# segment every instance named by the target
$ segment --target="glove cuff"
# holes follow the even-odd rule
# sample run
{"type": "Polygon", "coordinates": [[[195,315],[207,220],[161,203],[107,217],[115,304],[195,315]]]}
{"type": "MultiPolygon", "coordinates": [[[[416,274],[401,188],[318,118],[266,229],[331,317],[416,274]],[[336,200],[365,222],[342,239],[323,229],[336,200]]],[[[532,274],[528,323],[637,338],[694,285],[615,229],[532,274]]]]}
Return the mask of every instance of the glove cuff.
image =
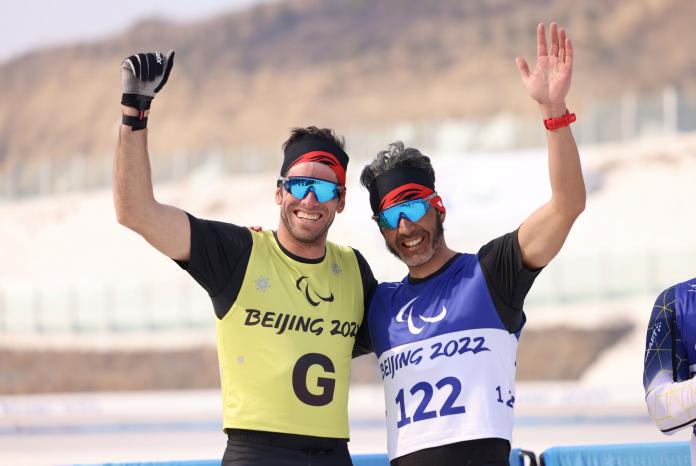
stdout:
{"type": "Polygon", "coordinates": [[[122,115],[122,124],[126,126],[130,126],[132,129],[132,131],[138,131],[147,128],[147,123],[148,117],[142,117],[127,115],[122,115]]]}
{"type": "Polygon", "coordinates": [[[140,94],[128,93],[123,93],[122,96],[121,104],[126,106],[131,107],[141,112],[141,113],[145,111],[150,109],[151,103],[153,97],[145,95],[140,94]]]}

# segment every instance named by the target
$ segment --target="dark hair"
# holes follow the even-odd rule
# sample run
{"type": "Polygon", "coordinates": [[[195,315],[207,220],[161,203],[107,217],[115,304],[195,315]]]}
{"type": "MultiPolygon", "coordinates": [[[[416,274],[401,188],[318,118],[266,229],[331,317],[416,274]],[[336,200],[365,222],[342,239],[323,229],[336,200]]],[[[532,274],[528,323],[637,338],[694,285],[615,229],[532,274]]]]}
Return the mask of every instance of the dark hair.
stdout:
{"type": "Polygon", "coordinates": [[[425,156],[418,150],[414,148],[405,148],[402,141],[397,141],[388,145],[387,150],[380,151],[374,159],[367,165],[363,169],[360,177],[360,181],[363,186],[368,189],[377,176],[391,169],[401,167],[408,167],[417,168],[427,172],[432,175],[434,181],[435,175],[429,157],[425,156]]]}
{"type": "Polygon", "coordinates": [[[345,150],[345,139],[341,136],[336,135],[333,129],[325,128],[319,128],[315,126],[309,126],[307,127],[298,127],[292,128],[290,136],[282,145],[283,151],[290,144],[299,140],[307,136],[311,136],[326,139],[339,147],[343,150],[345,150]]]}

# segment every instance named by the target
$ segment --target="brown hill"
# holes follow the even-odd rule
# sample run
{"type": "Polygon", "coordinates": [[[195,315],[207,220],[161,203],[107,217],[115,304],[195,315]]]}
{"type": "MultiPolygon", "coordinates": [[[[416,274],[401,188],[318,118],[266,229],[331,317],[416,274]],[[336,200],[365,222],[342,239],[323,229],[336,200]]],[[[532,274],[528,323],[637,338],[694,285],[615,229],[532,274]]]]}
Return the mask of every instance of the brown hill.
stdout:
{"type": "MultiPolygon", "coordinates": [[[[187,389],[219,387],[219,368],[214,347],[199,347],[162,350],[123,348],[119,350],[76,350],[0,348],[0,361],[4,370],[0,373],[0,395],[55,392],[187,389]]],[[[619,323],[600,328],[586,329],[561,326],[537,330],[526,330],[521,339],[517,362],[517,379],[521,381],[540,380],[577,380],[602,354],[629,334],[633,327],[627,323],[619,323]]],[[[375,356],[371,355],[352,360],[352,383],[380,383],[375,356]]]]}
{"type": "Polygon", "coordinates": [[[193,24],[177,24],[155,21],[142,22],[123,34],[103,41],[43,50],[4,63],[0,68],[0,163],[40,157],[61,157],[75,153],[95,154],[113,151],[119,117],[120,60],[135,51],[177,49],[176,65],[170,82],[155,102],[151,123],[151,145],[158,153],[204,150],[210,148],[277,147],[291,126],[316,124],[336,127],[341,132],[349,128],[382,126],[402,121],[485,116],[504,110],[530,113],[536,110],[519,83],[514,63],[515,54],[533,59],[535,24],[554,19],[567,28],[576,46],[576,69],[570,104],[576,110],[593,98],[620,94],[627,90],[656,90],[669,83],[686,88],[695,84],[696,60],[689,46],[696,38],[690,19],[696,17],[696,2],[677,0],[589,0],[581,3],[573,0],[379,0],[302,0],[267,5],[193,24]]]}

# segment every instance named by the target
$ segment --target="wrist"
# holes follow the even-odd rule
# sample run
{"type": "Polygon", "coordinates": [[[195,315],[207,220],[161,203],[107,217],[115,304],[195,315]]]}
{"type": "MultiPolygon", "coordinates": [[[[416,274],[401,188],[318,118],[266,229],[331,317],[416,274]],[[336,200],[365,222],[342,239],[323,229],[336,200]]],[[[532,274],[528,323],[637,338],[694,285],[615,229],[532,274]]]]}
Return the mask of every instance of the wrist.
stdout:
{"type": "Polygon", "coordinates": [[[553,131],[567,126],[576,121],[576,113],[570,113],[567,109],[564,116],[545,119],[543,120],[545,128],[550,131],[553,131]]]}
{"type": "Polygon", "coordinates": [[[149,110],[141,110],[125,105],[121,105],[122,113],[122,128],[130,128],[131,131],[139,131],[145,129],[147,125],[149,110]]]}
{"type": "MultiPolygon", "coordinates": [[[[133,116],[139,116],[139,112],[140,111],[135,108],[124,105],[121,105],[122,114],[124,115],[133,116]]],[[[150,110],[149,109],[144,111],[144,115],[146,118],[149,114],[150,110]]]]}
{"type": "Polygon", "coordinates": [[[561,102],[552,104],[551,103],[543,104],[539,104],[539,108],[543,118],[545,119],[563,117],[567,112],[567,107],[565,102],[561,102]]]}

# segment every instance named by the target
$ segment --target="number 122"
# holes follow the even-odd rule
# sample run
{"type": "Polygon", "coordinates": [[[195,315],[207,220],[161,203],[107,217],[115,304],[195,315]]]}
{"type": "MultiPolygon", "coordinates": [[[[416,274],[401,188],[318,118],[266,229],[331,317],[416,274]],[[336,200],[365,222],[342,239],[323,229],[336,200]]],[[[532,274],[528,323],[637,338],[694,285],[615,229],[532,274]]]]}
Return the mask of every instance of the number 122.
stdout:
{"type": "MultiPolygon", "coordinates": [[[[427,410],[429,404],[432,398],[434,390],[432,385],[427,382],[417,382],[410,390],[410,395],[416,395],[417,392],[423,392],[423,398],[416,409],[412,419],[406,415],[406,406],[404,389],[401,389],[395,399],[395,401],[399,407],[399,418],[397,421],[397,427],[401,428],[411,423],[433,418],[438,416],[437,410],[427,410]]],[[[435,386],[439,391],[446,386],[451,387],[451,392],[440,409],[439,416],[443,416],[465,413],[466,411],[464,406],[455,406],[454,404],[460,394],[462,386],[460,381],[454,377],[445,377],[436,383],[435,386]]]]}

